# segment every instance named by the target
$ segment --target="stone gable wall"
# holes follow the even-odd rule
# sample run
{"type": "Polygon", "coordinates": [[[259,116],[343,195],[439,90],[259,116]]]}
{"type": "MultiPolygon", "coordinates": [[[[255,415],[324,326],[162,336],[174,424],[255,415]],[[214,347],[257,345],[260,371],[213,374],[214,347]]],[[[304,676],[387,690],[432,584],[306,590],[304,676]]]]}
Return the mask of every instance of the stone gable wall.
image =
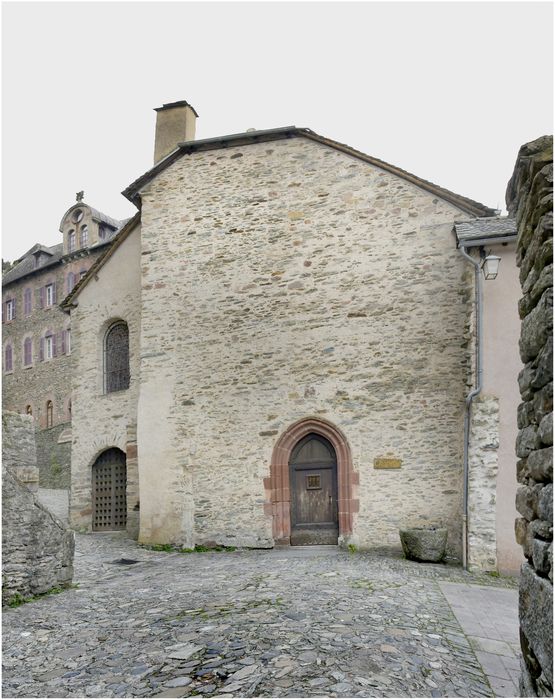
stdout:
{"type": "Polygon", "coordinates": [[[289,140],[190,154],[172,164],[142,191],[141,284],[141,384],[138,415],[139,468],[141,479],[141,539],[146,542],[178,542],[188,545],[205,541],[267,547],[273,544],[264,486],[276,440],[296,421],[312,416],[330,421],[347,436],[358,478],[358,508],[350,540],[361,547],[399,547],[398,527],[433,524],[449,527],[449,553],[460,556],[463,414],[470,350],[463,342],[468,313],[469,276],[452,234],[453,221],[469,215],[418,187],[336,150],[301,138],[289,140]],[[375,458],[396,457],[403,463],[397,470],[374,469],[375,458]]]}
{"type": "MultiPolygon", "coordinates": [[[[139,509],[139,489],[137,468],[136,417],[139,386],[139,335],[141,307],[140,302],[140,226],[123,243],[118,251],[100,270],[98,279],[91,280],[78,296],[78,306],[71,311],[71,322],[75,340],[72,355],[75,365],[72,379],[73,409],[72,419],[70,522],[74,528],[90,531],[92,526],[92,465],[100,453],[111,447],[117,447],[127,454],[127,530],[136,537],[138,531],[139,509]],[[105,333],[115,320],[123,320],[128,324],[130,351],[130,387],[126,390],[105,394],[103,378],[104,363],[103,350],[105,333]]],[[[149,439],[156,443],[156,432],[151,432],[149,439]]]]}
{"type": "Polygon", "coordinates": [[[7,604],[16,596],[26,597],[47,592],[51,587],[70,585],[73,575],[74,535],[52,514],[40,503],[29,489],[14,474],[22,474],[22,464],[26,474],[37,467],[32,462],[34,454],[34,431],[32,419],[28,417],[3,414],[2,510],[2,601],[7,604]]]}
{"type": "Polygon", "coordinates": [[[518,243],[518,259],[523,295],[518,305],[522,322],[519,353],[525,366],[518,378],[522,401],[518,409],[517,478],[521,485],[517,493],[516,507],[523,517],[516,521],[516,535],[526,558],[521,570],[519,613],[523,659],[520,691],[522,696],[552,696],[553,680],[553,602],[552,536],[553,516],[552,494],[553,392],[553,307],[552,258],[553,230],[553,150],[552,137],[543,137],[522,147],[507,192],[507,207],[517,220],[519,236],[518,243]]]}

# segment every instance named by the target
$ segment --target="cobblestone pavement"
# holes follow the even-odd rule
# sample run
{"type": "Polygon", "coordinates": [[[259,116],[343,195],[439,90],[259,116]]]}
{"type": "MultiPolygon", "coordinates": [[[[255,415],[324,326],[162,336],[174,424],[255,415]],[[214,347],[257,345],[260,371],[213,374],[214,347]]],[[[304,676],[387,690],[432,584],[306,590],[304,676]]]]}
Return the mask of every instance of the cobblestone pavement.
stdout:
{"type": "Polygon", "coordinates": [[[334,547],[319,547],[184,554],[149,551],[121,535],[76,535],[75,580],[80,586],[3,612],[3,696],[10,697],[181,697],[200,694],[211,697],[493,697],[487,678],[440,587],[442,581],[511,587],[515,583],[466,574],[459,568],[443,565],[419,564],[389,555],[344,552],[334,547]]]}

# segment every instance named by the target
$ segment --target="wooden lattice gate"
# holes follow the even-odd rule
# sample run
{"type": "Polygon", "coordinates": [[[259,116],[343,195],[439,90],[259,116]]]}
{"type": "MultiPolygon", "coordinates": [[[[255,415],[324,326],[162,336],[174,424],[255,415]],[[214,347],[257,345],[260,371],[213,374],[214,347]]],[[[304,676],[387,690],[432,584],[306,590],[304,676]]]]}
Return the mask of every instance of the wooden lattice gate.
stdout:
{"type": "Polygon", "coordinates": [[[116,448],[112,448],[99,455],[92,468],[93,516],[93,531],[125,530],[126,526],[127,514],[126,493],[126,458],[124,453],[116,448]]]}

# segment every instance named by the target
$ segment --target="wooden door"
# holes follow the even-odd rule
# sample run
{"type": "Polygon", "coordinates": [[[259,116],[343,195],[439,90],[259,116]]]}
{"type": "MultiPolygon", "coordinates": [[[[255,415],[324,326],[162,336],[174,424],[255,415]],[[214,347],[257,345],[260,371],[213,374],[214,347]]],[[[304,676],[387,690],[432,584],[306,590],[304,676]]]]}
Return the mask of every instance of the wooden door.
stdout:
{"type": "Polygon", "coordinates": [[[291,520],[291,545],[337,544],[338,538],[337,469],[336,455],[332,445],[325,439],[315,434],[310,434],[299,442],[292,452],[290,464],[291,520]]]}
{"type": "Polygon", "coordinates": [[[125,530],[126,526],[127,507],[126,502],[126,458],[125,453],[115,447],[100,454],[92,468],[93,516],[93,531],[125,530]]]}

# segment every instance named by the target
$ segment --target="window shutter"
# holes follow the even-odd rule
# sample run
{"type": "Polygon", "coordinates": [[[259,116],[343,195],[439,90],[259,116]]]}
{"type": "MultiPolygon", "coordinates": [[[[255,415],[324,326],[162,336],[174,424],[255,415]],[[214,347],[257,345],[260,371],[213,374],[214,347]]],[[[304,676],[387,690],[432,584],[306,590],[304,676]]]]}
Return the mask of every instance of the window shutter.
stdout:
{"type": "Polygon", "coordinates": [[[45,286],[41,287],[39,291],[40,295],[40,308],[44,308],[45,306],[45,286]]]}
{"type": "Polygon", "coordinates": [[[11,301],[13,301],[13,318],[15,321],[16,317],[16,300],[15,298],[11,301]]]}
{"type": "Polygon", "coordinates": [[[57,346],[56,342],[57,334],[55,333],[53,333],[51,337],[52,337],[52,357],[56,357],[57,355],[57,346]]]}
{"type": "Polygon", "coordinates": [[[39,361],[44,361],[44,337],[41,337],[40,340],[39,359],[39,361]]]}
{"type": "Polygon", "coordinates": [[[66,353],[66,332],[64,329],[60,334],[60,353],[63,355],[67,354],[66,353]]]}
{"type": "Polygon", "coordinates": [[[56,304],[56,282],[53,282],[52,285],[52,303],[53,305],[56,304]]]}

